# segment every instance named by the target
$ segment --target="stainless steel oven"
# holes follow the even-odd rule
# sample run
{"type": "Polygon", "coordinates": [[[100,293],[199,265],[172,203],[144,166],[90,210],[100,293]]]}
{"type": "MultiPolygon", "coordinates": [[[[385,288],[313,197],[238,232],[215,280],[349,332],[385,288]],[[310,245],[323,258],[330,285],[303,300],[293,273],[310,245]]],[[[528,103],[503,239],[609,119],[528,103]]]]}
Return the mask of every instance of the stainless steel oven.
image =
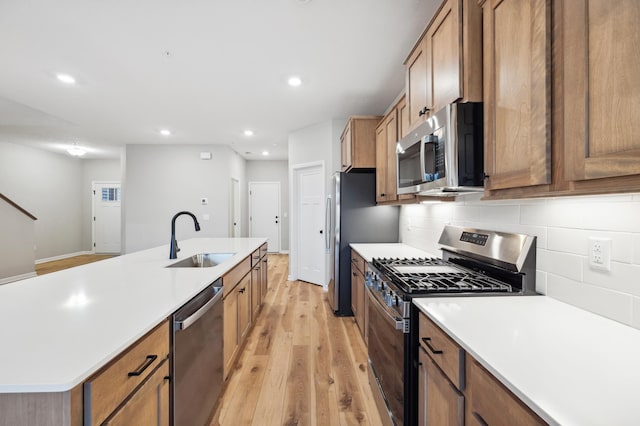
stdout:
{"type": "Polygon", "coordinates": [[[369,300],[367,333],[368,337],[369,379],[383,422],[387,425],[403,425],[412,426],[417,424],[418,408],[418,311],[411,301],[416,297],[461,296],[508,296],[535,295],[535,264],[536,238],[526,235],[446,226],[439,241],[444,254],[442,259],[434,258],[412,259],[374,258],[368,268],[365,281],[369,300]]]}

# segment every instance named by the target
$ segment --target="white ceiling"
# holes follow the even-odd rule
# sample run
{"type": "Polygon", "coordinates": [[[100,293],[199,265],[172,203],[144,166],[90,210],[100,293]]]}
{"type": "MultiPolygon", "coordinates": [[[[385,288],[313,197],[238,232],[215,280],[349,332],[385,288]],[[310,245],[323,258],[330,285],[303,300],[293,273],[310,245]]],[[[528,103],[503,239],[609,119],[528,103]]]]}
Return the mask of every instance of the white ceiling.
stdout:
{"type": "Polygon", "coordinates": [[[0,0],[0,142],[21,143],[61,152],[74,141],[91,150],[85,158],[116,157],[124,144],[227,144],[247,159],[286,159],[288,133],[321,121],[357,114],[382,114],[404,87],[404,59],[433,14],[441,0],[14,0],[0,0]],[[55,78],[58,72],[73,75],[78,83],[69,87],[55,78]],[[292,75],[299,75],[304,83],[298,88],[289,87],[286,80],[292,75]],[[163,127],[174,133],[169,138],[158,134],[163,127]],[[245,128],[256,132],[250,139],[243,134],[245,128]],[[262,149],[271,152],[269,157],[261,156],[262,149]]]}

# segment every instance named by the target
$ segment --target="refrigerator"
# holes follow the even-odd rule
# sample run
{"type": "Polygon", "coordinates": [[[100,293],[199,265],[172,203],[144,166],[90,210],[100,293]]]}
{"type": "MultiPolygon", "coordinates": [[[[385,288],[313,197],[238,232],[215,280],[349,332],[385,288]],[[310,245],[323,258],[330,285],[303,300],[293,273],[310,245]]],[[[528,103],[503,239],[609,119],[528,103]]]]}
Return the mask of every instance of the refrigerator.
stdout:
{"type": "Polygon", "coordinates": [[[333,193],[327,198],[327,217],[331,219],[330,236],[327,246],[331,251],[331,278],[329,282],[329,302],[336,316],[354,315],[351,308],[351,256],[349,243],[397,243],[399,239],[399,206],[376,206],[376,186],[375,171],[352,171],[348,173],[338,172],[333,175],[333,193]]]}

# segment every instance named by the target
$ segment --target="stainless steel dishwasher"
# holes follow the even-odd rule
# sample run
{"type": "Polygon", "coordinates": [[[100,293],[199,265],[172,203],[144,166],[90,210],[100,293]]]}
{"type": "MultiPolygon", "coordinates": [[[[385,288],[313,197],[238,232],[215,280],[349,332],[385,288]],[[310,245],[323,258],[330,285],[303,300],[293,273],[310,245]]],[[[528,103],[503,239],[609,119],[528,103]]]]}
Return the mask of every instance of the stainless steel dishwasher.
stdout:
{"type": "Polygon", "coordinates": [[[172,380],[171,384],[172,418],[174,426],[198,426],[207,424],[219,396],[223,381],[223,325],[222,280],[218,279],[177,311],[173,316],[171,351],[172,380]]]}

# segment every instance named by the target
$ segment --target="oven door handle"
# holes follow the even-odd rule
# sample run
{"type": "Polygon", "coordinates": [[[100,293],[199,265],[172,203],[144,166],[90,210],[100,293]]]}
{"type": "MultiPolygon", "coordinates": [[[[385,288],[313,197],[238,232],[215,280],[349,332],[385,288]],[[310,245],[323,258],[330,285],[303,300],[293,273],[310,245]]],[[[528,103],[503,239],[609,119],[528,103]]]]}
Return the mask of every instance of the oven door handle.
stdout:
{"type": "Polygon", "coordinates": [[[390,324],[394,326],[396,330],[400,330],[405,333],[409,333],[409,325],[408,321],[390,314],[383,304],[369,291],[367,292],[371,302],[374,303],[374,307],[390,324]]]}

